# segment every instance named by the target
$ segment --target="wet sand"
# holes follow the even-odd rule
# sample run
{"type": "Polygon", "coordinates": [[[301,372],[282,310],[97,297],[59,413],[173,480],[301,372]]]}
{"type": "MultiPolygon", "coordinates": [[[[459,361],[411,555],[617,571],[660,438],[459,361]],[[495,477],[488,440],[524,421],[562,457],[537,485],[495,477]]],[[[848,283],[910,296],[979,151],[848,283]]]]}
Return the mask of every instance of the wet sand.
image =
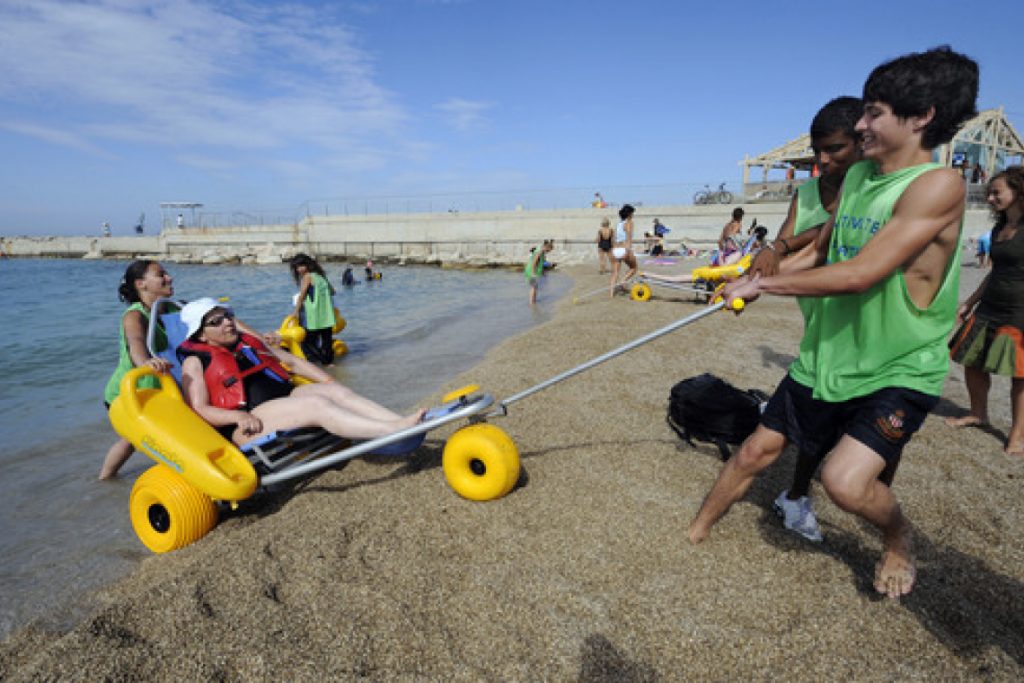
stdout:
{"type": "MultiPolygon", "coordinates": [[[[870,582],[880,546],[876,532],[830,504],[817,481],[812,489],[825,540],[817,546],[785,532],[771,510],[771,501],[789,482],[795,454],[787,450],[697,548],[686,542],[685,529],[721,466],[714,446],[683,444],[664,422],[669,388],[678,380],[709,370],[743,388],[773,389],[796,350],[802,323],[792,300],[768,299],[752,304],[743,315],[716,314],[511,406],[509,416],[493,421],[515,439],[524,465],[519,487],[501,500],[478,504],[459,498],[446,484],[439,464],[445,431],[434,432],[413,460],[367,460],[333,471],[230,517],[194,546],[146,560],[134,575],[94,596],[94,610],[71,628],[43,620],[0,644],[0,680],[311,680],[316,679],[649,681],[654,680],[1021,680],[1024,673],[1024,508],[1019,504],[1024,462],[1003,456],[1001,436],[1009,429],[1008,384],[996,381],[992,395],[994,430],[950,429],[941,418],[964,412],[967,401],[960,369],[953,369],[940,405],[907,449],[894,487],[917,531],[918,583],[913,594],[897,603],[876,596],[870,582]]],[[[552,321],[498,346],[479,367],[451,381],[444,391],[472,382],[503,398],[698,309],[690,296],[657,288],[646,304],[598,295],[576,303],[568,296],[552,321]]],[[[576,267],[575,296],[601,286],[595,267],[576,267]]],[[[982,272],[967,266],[962,289],[971,289],[982,272]]]]}

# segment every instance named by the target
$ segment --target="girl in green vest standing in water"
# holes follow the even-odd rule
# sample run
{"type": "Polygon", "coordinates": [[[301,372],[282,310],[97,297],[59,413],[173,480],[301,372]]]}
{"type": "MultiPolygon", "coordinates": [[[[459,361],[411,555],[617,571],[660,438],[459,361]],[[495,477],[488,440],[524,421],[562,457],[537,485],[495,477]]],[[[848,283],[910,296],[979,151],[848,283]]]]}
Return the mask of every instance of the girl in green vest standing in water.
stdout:
{"type": "MultiPolygon", "coordinates": [[[[135,260],[128,266],[118,288],[119,299],[129,305],[121,319],[118,364],[105,387],[104,400],[108,408],[120,392],[121,378],[134,367],[148,365],[158,372],[168,372],[171,366],[165,359],[151,356],[147,348],[146,340],[151,306],[157,299],[174,295],[173,280],[160,263],[150,260],[135,260]]],[[[102,466],[99,479],[108,479],[114,476],[135,450],[132,444],[120,437],[117,442],[109,449],[102,466]]],[[[156,341],[157,347],[166,348],[167,340],[162,327],[158,326],[156,341]]],[[[156,386],[156,380],[143,377],[142,382],[152,383],[144,386],[156,386]]]]}
{"type": "Polygon", "coordinates": [[[332,297],[335,293],[333,286],[329,283],[323,270],[316,260],[305,254],[299,253],[290,260],[290,270],[299,290],[293,314],[296,319],[302,321],[307,333],[301,347],[308,360],[327,366],[333,365],[334,355],[332,334],[336,321],[332,297]]]}

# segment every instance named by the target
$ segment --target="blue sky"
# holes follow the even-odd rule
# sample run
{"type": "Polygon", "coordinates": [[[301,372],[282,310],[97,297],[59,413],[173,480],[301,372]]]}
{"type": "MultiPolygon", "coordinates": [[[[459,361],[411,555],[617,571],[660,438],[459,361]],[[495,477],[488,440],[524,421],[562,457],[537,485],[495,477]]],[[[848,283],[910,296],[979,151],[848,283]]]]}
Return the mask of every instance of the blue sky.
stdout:
{"type": "Polygon", "coordinates": [[[97,234],[103,220],[124,235],[144,211],[148,230],[159,228],[160,201],[196,201],[220,215],[292,216],[349,199],[483,194],[511,208],[518,193],[546,190],[552,203],[584,201],[597,189],[611,201],[635,200],[645,186],[678,186],[680,203],[705,183],[740,186],[742,155],[766,151],[802,133],[819,106],[837,94],[858,94],[870,69],[888,58],[946,43],[981,63],[980,109],[1003,105],[1019,131],[1024,129],[1024,86],[1020,64],[1024,1],[999,0],[980,3],[928,1],[654,2],[495,0],[389,0],[278,2],[219,0],[0,0],[0,234],[97,234]]]}

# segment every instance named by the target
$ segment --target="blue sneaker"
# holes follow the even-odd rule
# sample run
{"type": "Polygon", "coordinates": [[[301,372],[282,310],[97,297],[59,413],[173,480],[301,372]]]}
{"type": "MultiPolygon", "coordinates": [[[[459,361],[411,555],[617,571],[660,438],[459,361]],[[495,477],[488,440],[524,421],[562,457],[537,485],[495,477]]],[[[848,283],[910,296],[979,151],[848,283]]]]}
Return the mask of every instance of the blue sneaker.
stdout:
{"type": "Polygon", "coordinates": [[[788,489],[777,497],[773,504],[774,510],[783,521],[784,527],[813,542],[822,542],[822,535],[817,520],[812,509],[810,500],[806,495],[796,500],[787,499],[788,489]]]}

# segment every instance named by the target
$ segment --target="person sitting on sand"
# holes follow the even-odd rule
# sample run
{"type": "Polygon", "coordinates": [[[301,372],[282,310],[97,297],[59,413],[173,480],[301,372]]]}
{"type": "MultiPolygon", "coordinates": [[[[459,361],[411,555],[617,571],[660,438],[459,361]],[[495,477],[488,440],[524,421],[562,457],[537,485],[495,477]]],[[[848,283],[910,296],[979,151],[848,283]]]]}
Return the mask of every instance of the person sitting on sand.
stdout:
{"type": "Polygon", "coordinates": [[[864,112],[857,124],[865,158],[847,171],[835,216],[828,220],[814,247],[794,256],[778,276],[744,278],[725,286],[724,301],[753,301],[761,294],[820,297],[806,328],[799,355],[768,404],[760,424],[724,466],[687,531],[692,544],[704,542],[716,522],[746,493],[756,475],[777,459],[793,434],[802,436],[801,446],[813,450],[834,443],[822,469],[822,484],[836,505],[877,527],[882,532],[883,554],[875,568],[874,589],[894,599],[911,592],[917,577],[911,546],[912,528],[890,488],[878,479],[887,467],[895,467],[906,444],[939,400],[950,364],[945,344],[956,315],[959,274],[959,242],[965,207],[965,185],[957,172],[932,162],[933,149],[950,141],[962,123],[975,114],[979,67],[972,59],[944,47],[897,58],[874,69],[863,90],[864,112]]]}
{"type": "Polygon", "coordinates": [[[735,207],[732,213],[732,218],[723,228],[718,241],[718,249],[724,255],[741,248],[743,244],[742,235],[742,221],[745,211],[740,207],[735,207]]]}
{"type": "Polygon", "coordinates": [[[1012,426],[1003,451],[1009,456],[1024,457],[1024,373],[1021,369],[1024,364],[1024,281],[1021,275],[1024,264],[1024,225],[1024,168],[1015,165],[994,176],[988,187],[987,199],[996,217],[996,224],[992,231],[991,254],[992,269],[973,293],[957,310],[957,319],[962,325],[951,341],[951,358],[964,366],[964,376],[970,400],[970,412],[967,416],[945,419],[948,425],[956,427],[989,425],[988,394],[993,374],[1011,377],[1012,426]]]}
{"type": "Polygon", "coordinates": [[[209,297],[187,303],[181,310],[180,317],[187,327],[188,340],[178,347],[177,354],[182,363],[182,389],[187,404],[227,438],[239,445],[270,432],[307,427],[319,427],[340,436],[357,439],[376,438],[416,425],[425,413],[421,410],[403,417],[344,387],[322,369],[275,346],[267,346],[257,337],[241,332],[236,325],[233,311],[209,297]],[[315,382],[294,387],[290,382],[292,371],[315,382]]]}

